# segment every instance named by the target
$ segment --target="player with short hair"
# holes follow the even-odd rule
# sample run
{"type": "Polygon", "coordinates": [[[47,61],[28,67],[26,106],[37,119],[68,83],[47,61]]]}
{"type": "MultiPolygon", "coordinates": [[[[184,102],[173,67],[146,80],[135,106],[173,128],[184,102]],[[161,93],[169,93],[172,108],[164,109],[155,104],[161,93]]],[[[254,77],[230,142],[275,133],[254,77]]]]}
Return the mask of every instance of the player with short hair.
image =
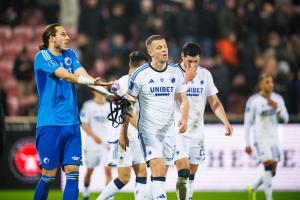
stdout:
{"type": "Polygon", "coordinates": [[[86,101],[83,105],[80,115],[81,122],[81,126],[87,134],[86,141],[84,147],[84,160],[87,167],[87,171],[84,178],[83,200],[89,200],[89,191],[90,179],[95,167],[99,165],[104,166],[104,168],[106,179],[106,186],[112,179],[112,167],[116,165],[115,160],[117,159],[112,156],[117,153],[115,152],[118,139],[119,131],[112,127],[111,122],[106,118],[110,112],[110,104],[106,100],[104,96],[96,92],[93,92],[94,96],[93,99],[86,101]]]}
{"type": "Polygon", "coordinates": [[[182,70],[185,74],[185,80],[187,84],[187,95],[190,105],[190,109],[188,121],[188,127],[186,132],[177,138],[177,156],[180,158],[189,158],[190,173],[188,187],[188,199],[192,199],[193,193],[193,183],[198,167],[205,159],[205,146],[204,142],[205,138],[204,121],[204,113],[207,100],[214,113],[221,121],[224,125],[226,136],[232,135],[233,131],[222,104],[217,95],[218,91],[214,83],[211,73],[206,69],[200,66],[199,65],[200,57],[202,52],[200,46],[194,43],[187,43],[183,46],[181,55],[182,61],[179,65],[182,70]]]}
{"type": "Polygon", "coordinates": [[[95,79],[89,75],[79,62],[76,54],[72,49],[68,48],[70,39],[64,28],[60,24],[56,23],[47,26],[44,30],[42,37],[43,43],[35,56],[34,69],[39,100],[38,109],[36,131],[36,146],[40,160],[40,164],[42,169],[42,176],[36,188],[34,196],[34,200],[42,200],[47,199],[49,189],[51,184],[55,179],[57,168],[61,165],[66,175],[66,183],[63,196],[63,199],[70,200],[78,200],[78,186],[79,166],[81,163],[81,138],[78,111],[77,96],[74,83],[88,85],[111,85],[111,83],[104,83],[98,78],[95,79]]]}
{"type": "MultiPolygon", "coordinates": [[[[182,73],[178,66],[167,63],[168,59],[168,48],[165,39],[159,35],[151,35],[146,41],[147,52],[152,59],[150,63],[145,64],[137,69],[130,78],[128,93],[138,99],[139,105],[138,129],[139,133],[139,138],[143,148],[144,156],[150,167],[151,173],[152,186],[151,190],[153,199],[167,199],[165,188],[166,164],[173,161],[175,155],[177,127],[178,124],[180,134],[185,132],[188,118],[189,104],[185,93],[186,87],[182,73]],[[181,117],[177,125],[174,118],[174,112],[176,100],[180,102],[181,117]]],[[[130,118],[126,118],[124,124],[121,129],[127,136],[127,126],[130,118]]],[[[121,147],[125,150],[128,143],[124,138],[120,142],[121,147]]]]}
{"type": "MultiPolygon", "coordinates": [[[[136,128],[137,124],[136,113],[138,113],[138,103],[135,106],[135,111],[132,115],[128,129],[128,140],[129,146],[125,150],[120,147],[118,148],[117,157],[118,177],[113,181],[108,184],[97,199],[98,200],[105,200],[111,196],[115,193],[119,191],[129,182],[131,174],[131,167],[133,168],[136,175],[135,193],[135,200],[144,200],[148,199],[147,176],[145,160],[143,154],[140,143],[138,139],[138,132],[136,128]]],[[[128,89],[128,83],[131,76],[134,71],[140,66],[148,62],[148,58],[142,52],[136,51],[132,51],[129,56],[129,71],[128,75],[123,76],[118,80],[114,83],[113,87],[115,91],[118,95],[122,96],[127,93],[128,89]]],[[[120,135],[121,141],[125,140],[124,135],[120,135]]]]}
{"type": "Polygon", "coordinates": [[[260,185],[264,184],[265,195],[267,200],[272,200],[272,177],[274,177],[276,173],[277,165],[280,159],[280,153],[278,145],[278,124],[280,120],[287,124],[289,117],[283,98],[278,94],[273,91],[274,85],[272,76],[267,74],[261,74],[259,78],[259,92],[251,96],[247,101],[244,120],[246,145],[245,152],[250,155],[252,154],[252,149],[250,139],[250,131],[252,127],[254,149],[260,162],[262,162],[265,170],[264,175],[260,177],[252,186],[247,187],[248,196],[249,200],[256,200],[256,191],[260,185]]]}

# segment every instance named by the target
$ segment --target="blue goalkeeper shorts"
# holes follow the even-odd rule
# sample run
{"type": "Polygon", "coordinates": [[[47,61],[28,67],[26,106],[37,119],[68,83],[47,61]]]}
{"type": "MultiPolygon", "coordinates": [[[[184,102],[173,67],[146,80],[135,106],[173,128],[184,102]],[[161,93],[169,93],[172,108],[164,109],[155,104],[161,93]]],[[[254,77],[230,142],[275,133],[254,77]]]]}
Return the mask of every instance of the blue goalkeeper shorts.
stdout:
{"type": "Polygon", "coordinates": [[[41,167],[47,170],[51,170],[59,167],[59,165],[63,166],[68,165],[81,165],[82,161],[82,144],[80,130],[80,125],[74,125],[72,126],[43,126],[36,129],[36,146],[40,161],[41,167]]]}

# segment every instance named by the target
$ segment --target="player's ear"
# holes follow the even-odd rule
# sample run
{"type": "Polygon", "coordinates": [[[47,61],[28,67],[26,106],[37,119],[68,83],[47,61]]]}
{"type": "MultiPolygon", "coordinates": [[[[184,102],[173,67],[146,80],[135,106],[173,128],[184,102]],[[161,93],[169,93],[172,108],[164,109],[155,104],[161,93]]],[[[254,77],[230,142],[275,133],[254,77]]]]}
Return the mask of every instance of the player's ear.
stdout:
{"type": "Polygon", "coordinates": [[[147,52],[150,57],[152,57],[153,54],[152,53],[151,49],[147,49],[147,52]]]}
{"type": "Polygon", "coordinates": [[[181,55],[182,60],[183,60],[185,56],[184,55],[182,52],[181,55]]]}

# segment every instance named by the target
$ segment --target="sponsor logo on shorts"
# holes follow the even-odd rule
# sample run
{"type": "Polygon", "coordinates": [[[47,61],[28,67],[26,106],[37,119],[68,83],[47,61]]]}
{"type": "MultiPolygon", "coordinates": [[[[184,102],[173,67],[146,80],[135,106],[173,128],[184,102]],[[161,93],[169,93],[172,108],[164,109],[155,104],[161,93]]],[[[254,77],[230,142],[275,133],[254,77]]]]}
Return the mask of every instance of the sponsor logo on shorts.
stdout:
{"type": "Polygon", "coordinates": [[[47,157],[46,156],[43,160],[44,165],[45,164],[48,164],[49,162],[49,158],[47,157]]]}
{"type": "Polygon", "coordinates": [[[74,156],[73,155],[72,160],[79,161],[80,159],[80,157],[76,157],[74,156]]]}

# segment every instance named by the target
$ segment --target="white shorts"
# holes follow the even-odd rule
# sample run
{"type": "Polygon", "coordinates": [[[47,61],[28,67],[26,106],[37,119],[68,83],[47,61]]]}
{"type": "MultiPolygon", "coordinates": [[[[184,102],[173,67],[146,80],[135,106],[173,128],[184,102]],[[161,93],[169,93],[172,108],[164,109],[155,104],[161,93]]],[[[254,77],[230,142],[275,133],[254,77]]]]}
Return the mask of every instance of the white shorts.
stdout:
{"type": "Polygon", "coordinates": [[[276,161],[276,162],[280,161],[280,151],[277,143],[275,142],[265,141],[261,141],[259,142],[255,142],[254,145],[255,154],[257,155],[257,158],[259,162],[272,161],[276,161]]]}
{"type": "Polygon", "coordinates": [[[94,168],[99,165],[104,166],[116,166],[116,161],[117,143],[110,143],[112,144],[103,145],[103,148],[96,150],[87,150],[89,149],[84,150],[84,162],[88,168],[94,168]]]}
{"type": "Polygon", "coordinates": [[[129,147],[126,148],[126,151],[124,151],[118,144],[117,159],[117,167],[129,167],[137,164],[144,163],[145,163],[145,161],[140,143],[138,139],[133,140],[129,141],[129,147]]]}
{"type": "Polygon", "coordinates": [[[155,158],[163,158],[165,161],[168,166],[174,162],[176,146],[176,138],[174,135],[170,135],[150,134],[141,134],[140,132],[139,137],[145,159],[147,162],[155,158]]]}
{"type": "Polygon", "coordinates": [[[185,137],[184,135],[180,135],[177,137],[176,150],[176,154],[175,161],[186,157],[189,159],[189,163],[197,165],[202,163],[205,159],[205,147],[203,139],[197,138],[193,138],[185,137]]]}

